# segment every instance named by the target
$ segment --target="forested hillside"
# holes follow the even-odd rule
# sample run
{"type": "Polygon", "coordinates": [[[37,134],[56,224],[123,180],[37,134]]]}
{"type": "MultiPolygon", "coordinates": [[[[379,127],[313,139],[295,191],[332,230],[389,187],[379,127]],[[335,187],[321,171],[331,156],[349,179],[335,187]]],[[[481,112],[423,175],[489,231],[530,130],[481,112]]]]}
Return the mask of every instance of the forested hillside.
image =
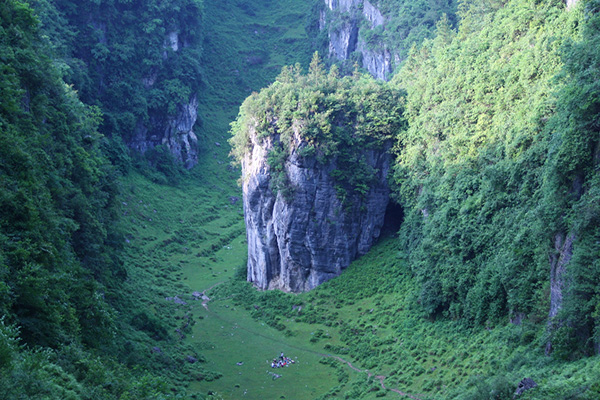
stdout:
{"type": "Polygon", "coordinates": [[[567,11],[561,2],[512,1],[481,4],[463,4],[458,32],[441,20],[436,38],[414,51],[394,83],[408,90],[406,106],[409,129],[400,136],[397,149],[398,161],[394,176],[399,200],[407,209],[407,218],[400,235],[421,288],[418,300],[429,317],[461,318],[479,325],[493,326],[506,320],[538,323],[548,320],[547,351],[566,358],[591,355],[600,339],[597,320],[598,300],[598,198],[597,53],[591,44],[596,36],[596,2],[584,2],[583,7],[567,11]]]}
{"type": "MultiPolygon", "coordinates": [[[[0,399],[130,398],[139,399],[205,397],[187,388],[190,381],[211,381],[220,375],[204,367],[201,347],[183,340],[194,324],[188,311],[181,311],[182,297],[193,293],[176,271],[191,260],[212,263],[222,246],[240,235],[241,216],[237,206],[223,211],[222,216],[213,216],[223,200],[235,197],[235,177],[227,165],[226,133],[236,106],[251,89],[267,84],[284,64],[309,58],[308,39],[302,30],[279,33],[296,7],[287,7],[279,20],[251,29],[268,30],[273,46],[265,47],[258,36],[241,45],[233,39],[243,34],[238,26],[258,18],[253,10],[241,4],[209,5],[213,18],[207,25],[203,21],[202,1],[135,2],[4,1],[0,6],[1,27],[0,218],[0,308],[2,312],[0,339],[0,399]],[[235,14],[233,34],[215,20],[229,13],[235,14]],[[269,54],[283,39],[290,46],[289,53],[269,54]],[[190,218],[194,228],[172,229],[183,218],[190,218]],[[201,242],[194,253],[183,250],[190,239],[201,242]],[[181,192],[182,203],[159,202],[181,192]],[[231,81],[222,71],[229,66],[238,79],[231,81]],[[214,78],[207,81],[201,67],[202,63],[214,78]],[[199,161],[200,167],[189,173],[182,167],[191,168],[199,161]],[[256,50],[263,51],[260,59],[251,56],[256,50]],[[210,115],[205,125],[199,114],[210,115]],[[229,58],[246,51],[246,57],[229,58]],[[205,41],[206,27],[212,30],[205,41]]],[[[303,17],[290,25],[303,27],[303,17]]]]}
{"type": "Polygon", "coordinates": [[[147,155],[150,162],[157,165],[162,159],[172,157],[189,168],[197,163],[200,146],[194,129],[197,118],[198,95],[204,80],[201,64],[203,33],[202,0],[142,1],[109,1],[31,1],[39,17],[44,36],[52,48],[52,57],[66,82],[73,85],[84,103],[100,107],[103,116],[99,131],[112,139],[113,162],[118,162],[120,147],[127,146],[147,155]]]}
{"type": "Polygon", "coordinates": [[[155,393],[156,385],[148,380],[140,386],[133,378],[133,374],[109,358],[97,358],[84,349],[96,349],[115,356],[122,343],[117,334],[120,325],[117,319],[118,293],[127,274],[118,253],[122,243],[116,223],[117,218],[115,171],[101,151],[103,139],[97,128],[101,119],[99,108],[82,104],[73,89],[64,83],[50,56],[48,44],[41,36],[38,19],[26,4],[10,1],[2,3],[0,33],[2,59],[0,123],[1,127],[0,258],[1,276],[0,367],[2,371],[0,385],[3,399],[30,398],[81,398],[103,393],[108,397],[128,394],[134,396],[155,393]],[[97,376],[79,374],[90,369],[98,369],[97,376]],[[115,387],[105,387],[107,380],[114,380],[115,387]]]}

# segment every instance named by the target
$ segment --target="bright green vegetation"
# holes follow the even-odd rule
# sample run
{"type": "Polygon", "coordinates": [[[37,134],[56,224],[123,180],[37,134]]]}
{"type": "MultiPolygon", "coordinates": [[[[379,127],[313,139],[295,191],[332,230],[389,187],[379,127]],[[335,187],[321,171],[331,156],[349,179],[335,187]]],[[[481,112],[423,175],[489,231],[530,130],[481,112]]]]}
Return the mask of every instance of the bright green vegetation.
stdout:
{"type": "Polygon", "coordinates": [[[412,46],[421,44],[424,40],[435,36],[435,29],[437,21],[444,17],[454,25],[457,19],[456,14],[457,2],[453,0],[422,0],[409,2],[400,0],[381,0],[373,3],[377,6],[386,20],[384,27],[380,26],[372,29],[368,22],[364,21],[359,33],[368,47],[377,49],[384,46],[393,51],[401,61],[406,59],[412,46]]]}
{"type": "MultiPolygon", "coordinates": [[[[585,358],[576,362],[565,362],[545,356],[543,346],[545,327],[527,322],[521,325],[504,325],[493,328],[469,327],[461,321],[423,319],[421,307],[415,301],[419,295],[419,288],[397,239],[389,237],[382,240],[367,255],[356,261],[340,276],[307,293],[296,295],[277,292],[257,292],[250,284],[239,279],[213,289],[210,294],[213,299],[209,306],[227,321],[218,323],[227,332],[235,332],[230,353],[225,352],[230,375],[214,384],[225,384],[223,390],[232,390],[247,379],[237,376],[240,369],[233,363],[250,359],[263,375],[265,360],[251,355],[255,351],[265,358],[283,349],[287,354],[307,357],[312,352],[337,355],[362,370],[367,369],[375,375],[384,375],[386,387],[400,390],[423,399],[511,399],[517,382],[526,377],[532,377],[540,386],[520,398],[531,399],[570,398],[595,399],[600,393],[598,379],[600,368],[595,358],[585,358]],[[247,320],[247,315],[271,327],[261,329],[247,320]],[[243,345],[261,344],[249,352],[238,353],[243,345]],[[249,329],[245,334],[230,328],[249,329]],[[254,337],[257,332],[265,337],[254,337]]],[[[330,382],[330,389],[320,396],[305,395],[295,380],[304,379],[308,371],[296,366],[283,370],[281,381],[299,391],[296,398],[349,399],[400,398],[397,394],[381,389],[379,381],[368,377],[366,372],[356,372],[334,358],[321,358],[321,364],[329,366],[336,379],[330,382]]],[[[270,393],[280,393],[269,388],[270,393]]]]}
{"type": "Polygon", "coordinates": [[[283,163],[294,151],[306,159],[315,159],[323,166],[335,160],[336,169],[331,173],[337,184],[338,197],[342,198],[357,193],[365,196],[376,173],[364,159],[366,149],[384,150],[390,147],[393,136],[402,125],[400,92],[389,88],[371,77],[357,73],[341,78],[338,74],[338,69],[335,65],[327,73],[316,52],[307,74],[303,74],[299,65],[284,68],[273,84],[247,98],[240,108],[240,113],[232,126],[232,153],[239,163],[254,141],[273,141],[267,157],[273,176],[271,183],[274,190],[280,190],[287,196],[292,196],[283,163]]]}
{"type": "Polygon", "coordinates": [[[430,317],[462,318],[478,325],[494,326],[521,315],[536,325],[546,320],[549,306],[550,263],[561,248],[554,245],[570,235],[574,235],[573,257],[567,269],[564,307],[548,340],[552,340],[556,356],[569,358],[592,354],[594,345],[600,340],[597,315],[599,305],[598,276],[597,183],[598,105],[597,94],[596,49],[588,45],[598,34],[594,12],[595,2],[584,2],[583,7],[566,12],[561,2],[512,1],[489,8],[474,4],[461,12],[461,25],[456,33],[442,21],[438,26],[438,36],[413,54],[394,83],[407,89],[406,112],[409,128],[399,139],[395,177],[399,202],[406,207],[406,220],[401,230],[401,242],[408,252],[410,264],[420,286],[418,301],[430,317]]]}
{"type": "MultiPolygon", "coordinates": [[[[279,55],[272,57],[275,67],[257,74],[259,65],[246,72],[247,60],[240,58],[240,79],[249,79],[249,86],[241,86],[220,74],[229,54],[220,54],[218,44],[205,43],[213,62],[200,59],[200,2],[181,2],[34,2],[35,13],[24,3],[9,0],[0,5],[1,74],[0,79],[0,307],[3,315],[0,330],[0,398],[97,399],[204,398],[187,392],[188,383],[215,380],[220,374],[204,366],[203,348],[181,340],[177,328],[187,337],[193,326],[192,310],[173,301],[175,295],[189,304],[193,290],[202,290],[228,278],[245,254],[241,196],[235,184],[237,173],[228,167],[226,135],[236,107],[251,88],[260,88],[276,75],[283,63],[307,60],[311,52],[302,52],[300,42],[307,42],[303,19],[293,18],[293,33],[283,30],[283,19],[265,25],[275,46],[282,41],[300,44],[290,48],[291,60],[279,55]],[[131,158],[122,143],[132,131],[134,121],[172,113],[172,107],[201,86],[201,75],[198,70],[200,61],[215,67],[215,77],[200,103],[211,121],[201,127],[206,149],[199,166],[190,174],[173,164],[169,154],[160,148],[146,156],[156,167],[152,168],[140,157],[131,158]],[[174,25],[195,30],[194,35],[184,38],[189,46],[164,59],[163,37],[174,25]],[[147,73],[156,74],[158,82],[172,81],[173,86],[149,88],[141,84],[147,73]],[[231,91],[224,94],[217,86],[226,82],[231,91]],[[107,38],[101,37],[106,23],[110,27],[107,38]],[[151,20],[155,29],[139,28],[151,20]],[[79,98],[98,107],[84,105],[79,98]],[[98,20],[90,24],[89,14],[98,20]],[[198,363],[187,362],[189,355],[198,363]]],[[[243,11],[236,5],[230,22],[244,24],[243,11]]],[[[293,2],[280,16],[296,8],[299,14],[306,11],[293,2]]],[[[256,36],[249,51],[260,48],[260,37],[256,36]]],[[[211,4],[210,12],[217,13],[218,4],[211,4]]],[[[217,27],[217,18],[206,26],[217,27]]]]}
{"type": "MultiPolygon", "coordinates": [[[[461,2],[457,29],[445,18],[438,23],[436,37],[415,49],[391,85],[407,92],[403,105],[408,128],[397,132],[396,163],[393,182],[396,201],[404,207],[406,216],[396,245],[406,254],[406,282],[412,288],[390,288],[390,295],[411,294],[405,305],[413,311],[414,321],[407,315],[391,316],[389,335],[401,334],[404,321],[415,326],[420,336],[435,335],[440,342],[473,339],[485,348],[458,347],[470,355],[457,355],[447,348],[430,350],[437,345],[419,339],[414,347],[425,348],[411,357],[430,358],[449,351],[463,371],[447,377],[423,380],[418,377],[436,366],[407,360],[408,369],[374,350],[381,345],[363,329],[354,328],[352,337],[346,332],[346,343],[329,347],[333,352],[352,356],[369,368],[390,363],[389,375],[401,371],[410,379],[400,382],[416,391],[426,391],[442,397],[509,398],[520,375],[537,376],[544,386],[524,396],[534,398],[570,397],[596,398],[598,370],[593,368],[600,339],[599,308],[598,187],[598,50],[592,43],[598,39],[597,1],[583,1],[568,12],[560,1],[461,2]],[[572,381],[570,374],[548,378],[557,369],[588,369],[572,381]],[[471,394],[461,384],[478,386],[471,394]],[[432,322],[430,331],[423,324],[422,317],[432,322]],[[550,308],[559,311],[549,317],[550,308]]],[[[285,78],[246,102],[237,123],[251,115],[257,118],[257,132],[279,133],[276,125],[260,127],[270,111],[284,122],[283,133],[289,124],[286,105],[302,89],[284,97],[277,93],[285,78]],[[267,101],[268,93],[275,99],[265,111],[258,106],[267,101]]],[[[259,318],[285,332],[291,326],[282,320],[291,317],[291,302],[274,311],[270,296],[265,294],[264,308],[272,310],[259,318]]],[[[310,301],[304,315],[295,320],[316,324],[334,308],[343,309],[344,304],[323,302],[328,305],[313,314],[310,301]]],[[[244,142],[234,124],[234,145],[243,150],[244,142]]],[[[362,265],[360,286],[373,290],[362,265]]],[[[335,300],[343,298],[343,289],[335,289],[335,300]]],[[[360,289],[355,287],[357,301],[363,299],[360,289]]],[[[351,313],[339,319],[343,322],[353,319],[351,313]]],[[[328,146],[328,138],[324,136],[318,144],[328,146]]],[[[245,298],[238,305],[259,301],[245,298]]]]}
{"type": "MultiPolygon", "coordinates": [[[[434,37],[436,33],[436,23],[443,17],[453,25],[457,24],[457,0],[415,0],[411,1],[397,0],[380,0],[369,2],[380,12],[384,19],[384,24],[375,26],[361,14],[362,10],[340,11],[331,12],[324,1],[317,1],[316,9],[326,12],[327,27],[320,33],[317,27],[313,28],[316,44],[321,52],[327,52],[329,43],[326,32],[339,30],[343,26],[351,21],[358,21],[358,36],[367,49],[378,51],[385,49],[389,51],[392,57],[392,62],[396,72],[408,56],[411,48],[420,45],[424,40],[434,37]]],[[[362,65],[360,48],[349,54],[349,59],[338,63],[344,72],[351,72],[355,63],[362,65]]],[[[317,14],[313,18],[318,19],[317,14]]]]}
{"type": "MultiPolygon", "coordinates": [[[[130,317],[146,310],[129,305],[123,291],[132,290],[122,255],[122,236],[119,223],[118,191],[115,171],[102,152],[103,138],[98,132],[99,110],[81,103],[53,65],[31,9],[26,4],[11,1],[2,3],[0,17],[1,64],[0,149],[0,278],[0,304],[2,316],[0,323],[0,391],[5,399],[30,398],[134,398],[155,397],[168,392],[167,384],[151,372],[152,368],[135,370],[128,367],[150,365],[150,361],[142,355],[128,353],[132,328],[130,317]]],[[[158,335],[166,328],[160,327],[158,335]]]]}
{"type": "Polygon", "coordinates": [[[74,85],[82,102],[99,106],[104,114],[100,131],[117,141],[129,142],[137,124],[141,123],[151,128],[166,116],[175,114],[179,104],[187,102],[193,94],[198,92],[203,83],[203,75],[200,62],[202,53],[203,27],[202,0],[136,1],[104,1],[41,0],[31,2],[40,16],[46,38],[52,43],[54,57],[67,82],[74,85]],[[176,44],[178,48],[176,53],[166,39],[170,33],[178,34],[176,44]]]}

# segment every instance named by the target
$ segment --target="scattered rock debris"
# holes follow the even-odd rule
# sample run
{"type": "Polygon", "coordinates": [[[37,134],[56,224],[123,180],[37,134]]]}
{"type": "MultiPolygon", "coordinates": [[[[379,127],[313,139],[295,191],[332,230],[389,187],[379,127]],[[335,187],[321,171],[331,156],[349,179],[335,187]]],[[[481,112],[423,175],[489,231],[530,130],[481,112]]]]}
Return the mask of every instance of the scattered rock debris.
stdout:
{"type": "Polygon", "coordinates": [[[165,300],[167,301],[171,301],[175,303],[176,304],[183,305],[187,305],[187,303],[183,300],[177,296],[173,296],[175,297],[166,297],[165,300]]]}

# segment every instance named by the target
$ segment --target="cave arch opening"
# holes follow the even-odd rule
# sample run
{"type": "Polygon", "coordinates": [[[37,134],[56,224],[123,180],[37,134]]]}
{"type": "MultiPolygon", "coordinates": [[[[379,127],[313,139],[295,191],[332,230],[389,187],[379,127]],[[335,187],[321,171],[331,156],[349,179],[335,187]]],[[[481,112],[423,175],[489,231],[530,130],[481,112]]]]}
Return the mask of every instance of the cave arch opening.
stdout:
{"type": "Polygon", "coordinates": [[[404,211],[402,206],[391,200],[388,203],[385,214],[383,226],[381,232],[381,237],[385,237],[395,235],[399,230],[403,222],[404,218],[404,211]]]}

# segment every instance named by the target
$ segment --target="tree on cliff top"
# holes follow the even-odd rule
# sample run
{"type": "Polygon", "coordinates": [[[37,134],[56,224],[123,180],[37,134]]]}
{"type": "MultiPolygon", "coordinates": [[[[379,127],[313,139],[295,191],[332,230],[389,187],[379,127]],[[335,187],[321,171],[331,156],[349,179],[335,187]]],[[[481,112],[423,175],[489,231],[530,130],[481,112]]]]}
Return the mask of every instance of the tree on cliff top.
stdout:
{"type": "MultiPolygon", "coordinates": [[[[336,65],[327,71],[316,52],[307,74],[303,73],[299,65],[284,67],[274,83],[247,98],[242,105],[237,119],[232,123],[231,154],[236,162],[241,162],[249,150],[253,140],[260,141],[270,138],[274,142],[268,157],[272,172],[283,173],[283,164],[294,149],[302,157],[315,157],[317,161],[323,164],[335,159],[338,165],[333,177],[339,182],[339,195],[343,195],[349,190],[364,194],[373,175],[361,159],[361,153],[365,148],[387,146],[403,126],[402,108],[403,104],[402,92],[377,81],[365,74],[356,73],[351,76],[340,78],[336,65]],[[300,141],[294,142],[294,135],[299,135],[300,141]]],[[[285,176],[275,176],[275,189],[285,189],[285,176]]]]}

